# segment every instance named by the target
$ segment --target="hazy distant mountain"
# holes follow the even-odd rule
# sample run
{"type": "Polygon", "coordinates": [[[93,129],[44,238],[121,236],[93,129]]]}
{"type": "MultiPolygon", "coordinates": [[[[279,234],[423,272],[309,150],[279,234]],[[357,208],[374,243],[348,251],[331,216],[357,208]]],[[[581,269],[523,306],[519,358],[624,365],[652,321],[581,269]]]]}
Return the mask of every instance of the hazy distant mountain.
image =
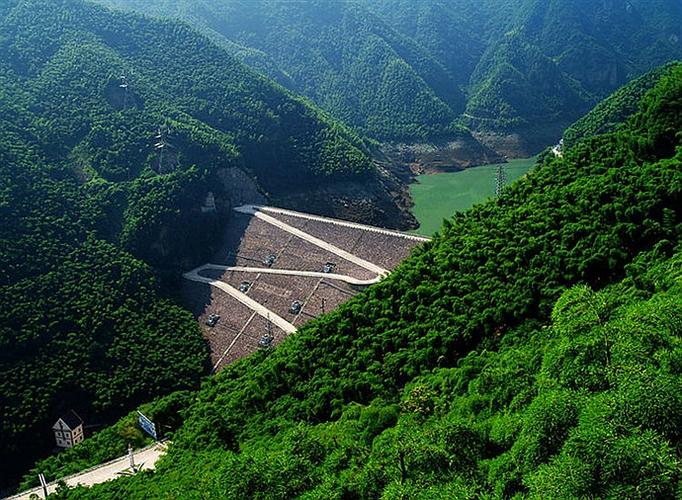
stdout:
{"type": "MultiPolygon", "coordinates": [[[[453,124],[464,106],[464,97],[461,89],[440,64],[422,47],[389,27],[382,19],[358,4],[344,1],[324,2],[295,2],[264,0],[190,1],[166,2],[117,0],[111,3],[119,6],[136,8],[155,15],[170,15],[184,18],[206,30],[222,36],[241,47],[248,47],[266,55],[275,66],[254,65],[269,75],[310,98],[325,109],[363,133],[379,139],[410,139],[453,134],[456,130],[453,124]],[[287,75],[284,82],[280,75],[287,75]]],[[[235,49],[235,53],[248,63],[252,53],[235,49]]]]}
{"type": "Polygon", "coordinates": [[[464,124],[475,131],[522,135],[521,148],[533,149],[560,135],[562,130],[594,104],[628,80],[667,61],[682,56],[682,11],[676,0],[638,1],[546,0],[486,1],[460,0],[355,0],[323,1],[249,0],[209,0],[169,2],[161,0],[103,0],[108,4],[137,9],[156,15],[181,17],[233,44],[233,53],[290,88],[305,95],[360,132],[380,140],[416,141],[456,136],[462,132],[455,124],[464,124]]]}

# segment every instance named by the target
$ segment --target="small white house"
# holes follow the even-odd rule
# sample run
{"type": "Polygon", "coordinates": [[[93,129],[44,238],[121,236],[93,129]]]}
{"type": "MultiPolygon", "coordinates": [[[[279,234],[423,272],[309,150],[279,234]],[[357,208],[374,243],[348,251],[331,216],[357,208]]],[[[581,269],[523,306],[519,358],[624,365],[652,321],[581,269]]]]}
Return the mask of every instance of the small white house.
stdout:
{"type": "Polygon", "coordinates": [[[74,410],[71,410],[56,421],[52,428],[55,434],[57,446],[63,448],[70,448],[84,439],[83,426],[83,420],[78,416],[74,410]]]}

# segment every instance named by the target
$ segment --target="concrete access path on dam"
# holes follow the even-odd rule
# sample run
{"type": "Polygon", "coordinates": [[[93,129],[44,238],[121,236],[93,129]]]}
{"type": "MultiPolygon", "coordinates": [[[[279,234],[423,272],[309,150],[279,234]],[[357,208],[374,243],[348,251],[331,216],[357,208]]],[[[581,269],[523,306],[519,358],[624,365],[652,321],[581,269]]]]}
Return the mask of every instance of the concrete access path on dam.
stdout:
{"type": "Polygon", "coordinates": [[[378,283],[406,258],[415,247],[429,239],[422,236],[279,208],[250,204],[234,208],[234,215],[226,224],[219,249],[209,262],[184,273],[181,294],[187,306],[197,318],[209,347],[213,371],[217,372],[225,366],[266,346],[275,345],[312,319],[332,311],[367,287],[378,283]]]}
{"type": "Polygon", "coordinates": [[[419,242],[425,242],[430,241],[430,238],[413,234],[376,227],[337,219],[324,217],[280,208],[256,205],[245,205],[235,208],[236,211],[243,213],[255,214],[257,212],[265,212],[289,216],[309,220],[327,223],[339,226],[362,230],[390,236],[399,237],[419,242]]]}
{"type": "MultiPolygon", "coordinates": [[[[242,292],[221,280],[205,277],[200,275],[201,270],[219,268],[220,266],[208,264],[209,265],[202,266],[184,274],[183,278],[192,281],[206,284],[218,288],[236,299],[259,315],[269,320],[278,327],[287,333],[292,333],[297,330],[293,325],[283,318],[242,292]]],[[[262,272],[258,268],[256,272],[262,272]]]]}
{"type": "Polygon", "coordinates": [[[218,288],[239,301],[257,314],[267,319],[288,334],[297,331],[294,325],[265,306],[254,300],[236,288],[221,280],[204,276],[200,273],[207,270],[256,274],[265,274],[316,278],[340,281],[355,286],[368,286],[378,282],[390,272],[382,267],[334,245],[276,218],[277,214],[286,216],[327,223],[336,226],[371,232],[388,236],[403,238],[418,242],[428,241],[430,239],[419,236],[360,224],[333,219],[278,208],[254,205],[243,205],[234,209],[236,212],[255,217],[296,237],[301,239],[375,274],[373,278],[363,280],[347,275],[332,273],[283,269],[274,269],[270,267],[230,266],[208,263],[183,274],[183,279],[206,284],[218,288]]]}
{"type": "MultiPolygon", "coordinates": [[[[383,275],[388,274],[388,270],[354,255],[331,244],[277,219],[265,213],[266,210],[250,205],[235,208],[235,211],[245,214],[251,215],[306,241],[344,259],[379,275],[383,275]]],[[[357,225],[356,229],[366,230],[366,226],[357,225]]],[[[338,223],[334,220],[333,224],[338,223]]]]}

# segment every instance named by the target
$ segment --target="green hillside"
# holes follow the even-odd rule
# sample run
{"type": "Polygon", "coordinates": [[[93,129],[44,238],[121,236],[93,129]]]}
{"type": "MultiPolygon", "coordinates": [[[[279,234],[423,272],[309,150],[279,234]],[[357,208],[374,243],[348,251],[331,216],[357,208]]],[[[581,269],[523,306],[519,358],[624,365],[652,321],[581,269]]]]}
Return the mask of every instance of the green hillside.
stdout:
{"type": "Polygon", "coordinates": [[[471,96],[469,100],[465,117],[469,123],[478,128],[494,128],[510,129],[529,125],[534,122],[551,123],[566,120],[569,114],[586,110],[588,99],[555,64],[534,45],[527,42],[524,36],[515,33],[507,35],[502,41],[490,46],[479,62],[472,76],[471,96]]]}
{"type": "Polygon", "coordinates": [[[194,318],[167,298],[180,271],[204,261],[220,243],[218,235],[232,204],[229,192],[240,186],[225,185],[221,176],[226,168],[240,169],[262,192],[277,197],[354,180],[371,186],[377,180],[362,140],[319,110],[262,77],[183,24],[118,13],[79,0],[9,0],[0,4],[0,271],[0,461],[5,464],[0,487],[50,449],[52,424],[62,412],[74,407],[94,426],[110,422],[144,400],[174,390],[197,386],[206,371],[207,350],[194,318]],[[200,209],[209,191],[216,196],[218,212],[204,214],[200,209]]]}
{"type": "Polygon", "coordinates": [[[665,76],[677,68],[680,64],[672,63],[656,69],[628,83],[613,94],[599,103],[589,113],[565,130],[563,137],[565,147],[570,148],[579,141],[600,134],[613,131],[628,117],[636,112],[641,98],[665,76]]]}
{"type": "Polygon", "coordinates": [[[293,90],[304,95],[358,131],[381,141],[421,141],[455,137],[463,132],[457,123],[478,131],[507,135],[520,134],[520,148],[533,154],[561,136],[563,129],[624,83],[668,61],[682,57],[682,10],[676,0],[595,2],[591,0],[487,0],[483,1],[463,0],[344,0],[340,1],[234,0],[167,1],[163,0],[99,0],[111,6],[136,9],[157,16],[179,16],[229,47],[234,55],[293,90]]]}
{"type": "MultiPolygon", "coordinates": [[[[448,219],[437,238],[421,247],[391,275],[333,313],[308,324],[273,351],[265,351],[232,365],[206,383],[180,413],[184,422],[172,435],[173,444],[155,472],[61,494],[71,498],[293,498],[409,498],[552,497],[671,498],[680,491],[680,436],[682,405],[680,348],[682,156],[682,67],[678,66],[652,88],[639,103],[638,112],[619,130],[582,141],[560,158],[547,158],[523,180],[512,185],[502,198],[448,219]]],[[[63,470],[68,470],[68,457],[85,458],[95,448],[88,443],[62,456],[63,470]]],[[[123,441],[111,430],[101,442],[123,441]]],[[[53,460],[38,467],[56,473],[53,460]]]]}
{"type": "Polygon", "coordinates": [[[559,137],[565,127],[617,88],[633,78],[672,59],[679,58],[682,50],[679,28],[682,18],[682,11],[677,3],[667,0],[652,2],[595,2],[588,0],[524,0],[504,9],[497,0],[484,2],[497,11],[509,15],[497,17],[500,26],[471,77],[470,97],[467,108],[466,123],[475,128],[519,131],[534,152],[559,137]]]}
{"type": "Polygon", "coordinates": [[[104,3],[132,8],[156,15],[181,17],[200,27],[203,31],[226,39],[233,45],[235,54],[248,62],[253,51],[240,49],[246,47],[266,55],[275,65],[267,68],[257,61],[254,65],[281,82],[281,74],[286,75],[291,89],[308,97],[335,116],[363,133],[382,140],[423,138],[456,135],[460,131],[453,125],[464,104],[464,95],[444,69],[424,50],[408,38],[401,36],[359,4],[348,2],[291,2],[279,0],[212,0],[167,2],[150,0],[112,0],[104,3]]]}

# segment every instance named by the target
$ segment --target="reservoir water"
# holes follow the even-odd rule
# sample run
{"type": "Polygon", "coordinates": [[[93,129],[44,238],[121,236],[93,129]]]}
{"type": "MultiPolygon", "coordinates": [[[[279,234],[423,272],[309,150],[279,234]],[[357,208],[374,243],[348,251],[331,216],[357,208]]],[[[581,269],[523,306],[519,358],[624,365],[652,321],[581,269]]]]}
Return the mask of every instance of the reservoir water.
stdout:
{"type": "MultiPolygon", "coordinates": [[[[411,193],[414,203],[413,212],[420,224],[420,228],[413,232],[426,236],[430,236],[440,229],[443,219],[452,216],[455,212],[467,210],[475,204],[480,203],[492,197],[495,192],[495,180],[498,164],[470,168],[456,172],[429,174],[418,176],[415,183],[410,186],[411,193]]],[[[512,160],[504,164],[507,178],[510,183],[526,174],[536,163],[537,157],[512,160]]]]}

